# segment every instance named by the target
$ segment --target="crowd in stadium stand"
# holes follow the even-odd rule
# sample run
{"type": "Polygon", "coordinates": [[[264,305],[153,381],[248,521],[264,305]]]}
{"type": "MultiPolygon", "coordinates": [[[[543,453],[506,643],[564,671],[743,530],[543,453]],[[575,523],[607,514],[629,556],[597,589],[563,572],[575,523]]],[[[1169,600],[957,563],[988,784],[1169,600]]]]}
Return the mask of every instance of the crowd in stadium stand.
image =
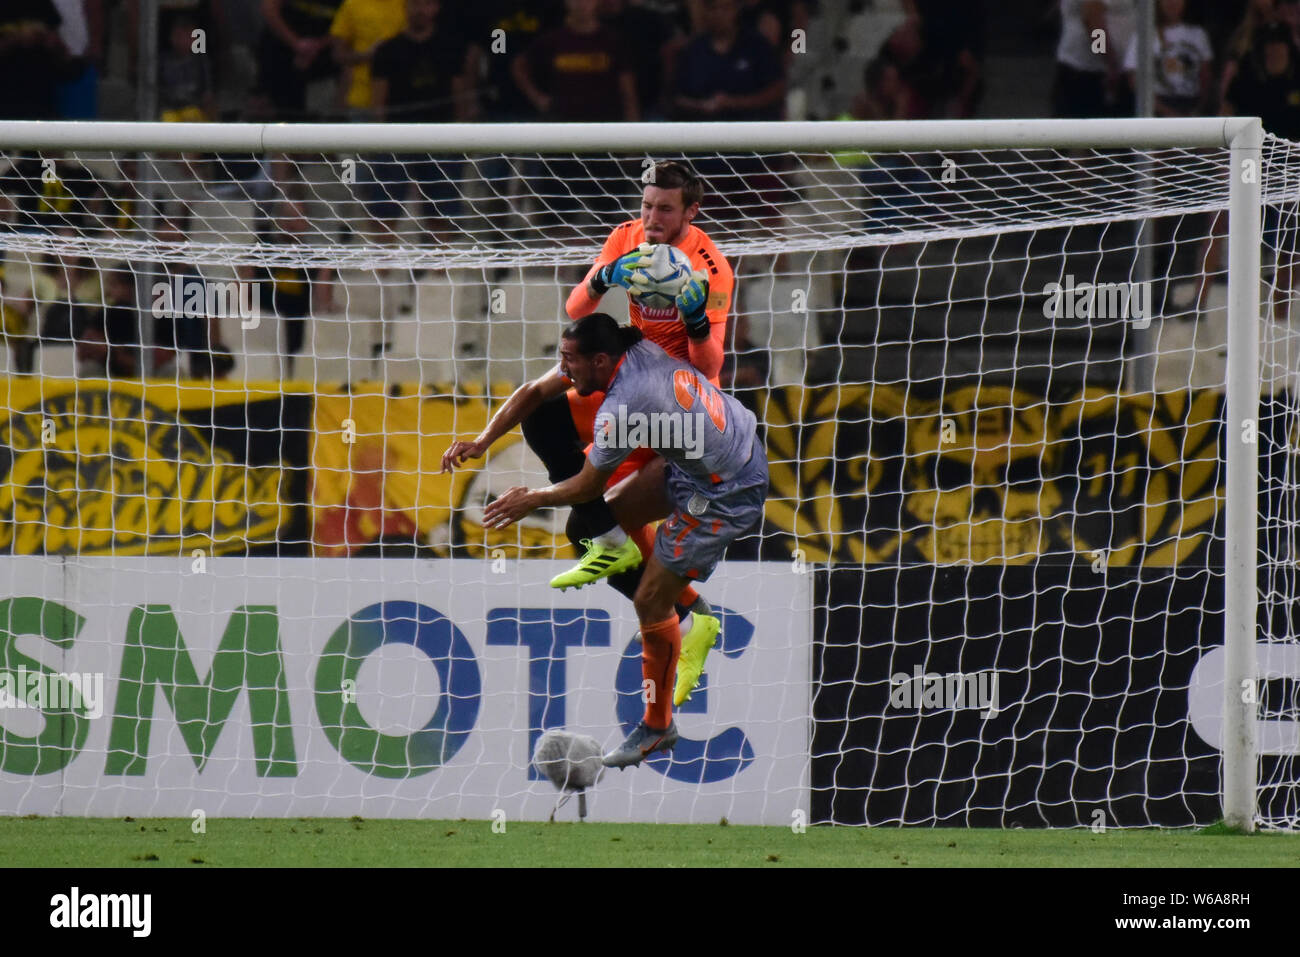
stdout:
{"type": "MultiPolygon", "coordinates": [[[[431,0],[263,0],[255,8],[261,31],[251,46],[256,73],[253,112],[284,120],[355,118],[434,122],[475,118],[499,122],[530,120],[749,119],[781,117],[784,80],[792,59],[791,30],[806,29],[817,0],[488,0],[464,6],[431,0]],[[334,107],[309,109],[309,88],[322,81],[335,85],[334,107]]],[[[139,0],[9,0],[0,7],[0,72],[23,80],[0,88],[0,117],[18,119],[91,118],[97,116],[92,89],[104,69],[110,32],[120,43],[133,80],[137,55],[139,0]]],[[[159,118],[177,120],[219,117],[214,94],[230,64],[224,50],[249,43],[229,25],[234,12],[256,1],[161,0],[158,34],[159,118]]]]}
{"type": "MultiPolygon", "coordinates": [[[[1295,139],[1300,130],[1300,0],[1240,0],[1197,4],[1182,0],[1157,0],[1153,47],[1155,114],[1159,116],[1260,115],[1268,132],[1295,139]]],[[[1063,117],[1133,116],[1138,47],[1135,4],[1090,0],[1061,0],[1062,16],[1053,104],[1056,115],[1063,117]],[[1096,30],[1103,30],[1107,41],[1099,52],[1094,36],[1096,30]]]]}
{"type": "Polygon", "coordinates": [[[982,83],[983,13],[979,1],[952,5],[939,0],[904,0],[905,20],[886,39],[879,54],[866,67],[860,94],[854,104],[854,115],[861,119],[893,120],[939,118],[965,118],[973,115],[982,83]]]}
{"type": "MultiPolygon", "coordinates": [[[[159,118],[171,120],[266,118],[285,120],[353,118],[416,122],[485,121],[751,120],[780,118],[785,114],[787,83],[799,43],[792,40],[821,6],[853,5],[851,0],[489,0],[463,5],[433,0],[160,0],[157,59],[159,118]],[[218,108],[218,88],[232,80],[230,48],[248,49],[252,93],[238,110],[218,108]],[[230,25],[238,9],[259,29],[252,41],[230,25]],[[333,97],[309,106],[309,89],[332,85],[333,97]]],[[[1190,115],[1224,109],[1265,113],[1270,131],[1287,136],[1297,126],[1286,88],[1297,71],[1300,25],[1297,0],[1157,0],[1156,77],[1158,115],[1190,115]]],[[[139,0],[7,0],[0,8],[0,119],[95,118],[98,114],[96,88],[113,44],[134,81],[139,0]]],[[[981,0],[892,0],[902,17],[867,64],[852,112],[859,117],[902,119],[973,116],[983,88],[987,7],[981,0]]],[[[1043,0],[1042,6],[1060,11],[1052,110],[1064,117],[1131,115],[1136,51],[1137,0],[1043,0]],[[1106,35],[1100,51],[1094,36],[1100,28],[1106,35]]]]}
{"type": "MultiPolygon", "coordinates": [[[[170,122],[218,119],[452,122],[693,120],[710,121],[781,119],[787,115],[793,66],[812,18],[854,0],[478,0],[470,5],[442,0],[159,0],[157,116],[170,122]],[[247,95],[231,110],[229,91],[243,63],[247,95]]],[[[1157,0],[1155,111],[1160,116],[1259,114],[1269,132],[1300,140],[1300,0],[1157,0]]],[[[0,119],[96,118],[109,59],[136,80],[139,0],[6,0],[0,7],[0,119]]],[[[992,8],[982,0],[890,0],[899,16],[861,71],[860,85],[842,115],[868,119],[954,118],[976,116],[988,84],[985,43],[992,8]]],[[[1059,15],[1050,109],[1061,117],[1132,115],[1137,61],[1137,0],[1033,0],[1023,1],[1045,17],[1059,15]]],[[[420,198],[426,238],[438,242],[461,211],[456,163],[390,154],[367,163],[363,194],[377,236],[420,198]]],[[[594,159],[511,166],[480,163],[479,176],[495,186],[521,176],[549,199],[545,211],[558,229],[580,213],[605,220],[620,213],[612,193],[605,208],[567,188],[579,173],[589,181],[605,173],[594,159]]],[[[99,294],[99,318],[71,317],[67,326],[109,346],[78,349],[79,360],[116,372],[139,360],[116,340],[158,341],[159,330],[125,329],[99,294]]],[[[760,222],[777,210],[781,186],[734,161],[714,169],[702,157],[700,170],[716,197],[751,191],[759,199],[745,213],[760,222]]],[[[29,188],[34,171],[0,167],[0,226],[38,229],[29,188]]],[[[3,332],[20,370],[29,365],[32,330],[18,301],[4,302],[3,332]]],[[[259,211],[269,241],[299,241],[276,223],[301,223],[300,210],[259,211]]],[[[209,335],[199,344],[167,340],[173,352],[225,349],[209,335]]],[[[479,204],[478,223],[493,224],[493,201],[510,206],[506,191],[479,204]]],[[[832,118],[816,99],[826,91],[810,88],[802,114],[832,118]]],[[[187,210],[164,209],[158,229],[181,229],[187,210]]],[[[810,53],[831,58],[853,53],[839,37],[828,50],[810,53]]],[[[291,310],[307,314],[320,306],[290,293],[291,310]]],[[[219,375],[226,362],[216,359],[194,373],[219,375]]],[[[725,220],[726,201],[713,204],[709,215],[725,220]]],[[[112,205],[110,183],[92,201],[112,205]]],[[[50,275],[75,273],[50,263],[50,275]]]]}

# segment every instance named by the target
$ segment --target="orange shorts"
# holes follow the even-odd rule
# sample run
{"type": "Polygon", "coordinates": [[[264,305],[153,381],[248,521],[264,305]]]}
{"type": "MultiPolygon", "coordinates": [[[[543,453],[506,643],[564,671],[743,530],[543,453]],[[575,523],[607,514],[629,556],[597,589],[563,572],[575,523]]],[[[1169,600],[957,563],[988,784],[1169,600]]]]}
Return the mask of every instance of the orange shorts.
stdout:
{"type": "MultiPolygon", "coordinates": [[[[585,397],[578,394],[576,389],[570,388],[566,393],[571,413],[579,438],[585,444],[585,450],[589,451],[594,441],[594,423],[596,415],[606,395],[602,392],[594,392],[585,397]]],[[[634,450],[616,469],[607,482],[606,488],[610,488],[641,469],[657,455],[654,450],[642,447],[634,450]]]]}

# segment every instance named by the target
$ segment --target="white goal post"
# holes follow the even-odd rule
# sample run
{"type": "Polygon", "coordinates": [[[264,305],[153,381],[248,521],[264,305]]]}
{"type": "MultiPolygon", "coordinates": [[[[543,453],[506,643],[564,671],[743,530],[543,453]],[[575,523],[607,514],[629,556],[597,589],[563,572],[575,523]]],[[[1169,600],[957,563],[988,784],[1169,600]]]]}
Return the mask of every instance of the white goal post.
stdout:
{"type": "MultiPolygon", "coordinates": [[[[1228,267],[1225,445],[1226,449],[1225,590],[1222,755],[1222,810],[1227,825],[1249,831],[1256,827],[1259,765],[1256,743],[1257,621],[1261,605],[1258,577],[1259,497],[1259,445],[1255,438],[1261,391],[1261,240],[1265,194],[1265,136],[1258,118],[1208,119],[987,120],[955,121],[691,124],[451,124],[435,126],[379,124],[325,125],[0,122],[0,153],[213,154],[342,156],[363,153],[454,154],[472,157],[544,153],[660,156],[668,143],[674,155],[742,152],[935,154],[972,151],[1054,151],[1067,165],[1072,151],[1134,151],[1136,171],[1149,151],[1226,151],[1228,267]]],[[[1086,172],[1067,186],[1077,196],[1095,189],[1094,204],[1056,209],[1048,188],[1029,190],[1006,215],[996,213],[963,231],[956,212],[929,225],[913,223],[895,234],[862,234],[853,241],[862,246],[885,245],[899,236],[907,240],[989,234],[1001,229],[1033,229],[1034,224],[1076,226],[1142,219],[1141,184],[1112,205],[1104,177],[1088,183],[1086,172]],[[1013,213],[1027,217],[1009,226],[1013,213]]],[[[199,261],[249,265],[267,261],[266,247],[251,244],[235,249],[184,243],[184,249],[153,238],[53,236],[0,233],[0,245],[38,254],[72,242],[86,256],[110,250],[117,259],[156,261],[184,253],[199,261]]],[[[465,240],[405,251],[405,265],[494,267],[508,261],[500,248],[465,240]]],[[[801,233],[776,225],[756,235],[755,249],[766,255],[818,249],[815,228],[801,233]]],[[[1164,213],[1218,211],[1220,200],[1201,197],[1152,203],[1164,213]]],[[[393,254],[393,246],[356,244],[333,252],[382,263],[393,254]]],[[[532,262],[560,265],[574,262],[548,247],[526,247],[532,262]]],[[[301,261],[316,267],[329,252],[311,251],[301,261]]],[[[1145,184],[1149,190],[1179,185],[1164,179],[1145,184]]],[[[1047,161],[1035,168],[1051,181],[1054,168],[1047,161]]]]}

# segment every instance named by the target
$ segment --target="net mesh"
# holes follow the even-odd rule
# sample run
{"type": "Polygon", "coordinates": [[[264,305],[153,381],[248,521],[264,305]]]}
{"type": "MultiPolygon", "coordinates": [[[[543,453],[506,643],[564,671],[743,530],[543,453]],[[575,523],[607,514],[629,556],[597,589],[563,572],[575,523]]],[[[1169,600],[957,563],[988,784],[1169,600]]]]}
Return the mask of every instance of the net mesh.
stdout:
{"type": "MultiPolygon", "coordinates": [[[[571,605],[544,584],[574,554],[560,509],[501,533],[482,527],[483,504],[512,485],[544,485],[546,472],[515,431],[480,469],[439,475],[442,450],[482,429],[511,388],[552,368],[566,299],[616,225],[637,215],[645,155],[148,154],[7,152],[0,176],[6,381],[3,500],[8,668],[104,675],[103,718],[21,707],[0,708],[0,787],[20,813],[359,813],[545,816],[554,799],[529,767],[540,733],[561,726],[613,745],[640,712],[636,625],[628,602],[600,584],[571,605]],[[30,635],[63,649],[59,660],[33,652],[30,635]]],[[[763,525],[737,542],[705,596],[724,609],[722,645],[681,725],[693,738],[634,782],[598,787],[593,812],[641,819],[993,825],[1190,826],[1218,818],[1223,611],[1225,413],[1227,150],[714,153],[685,156],[707,182],[698,224],[736,271],[723,383],[758,414],[773,479],[763,525]]],[[[1290,314],[1299,170],[1292,143],[1267,137],[1261,169],[1265,204],[1260,566],[1261,822],[1297,823],[1294,484],[1297,347],[1290,314]]],[[[601,306],[622,319],[627,305],[616,289],[601,306]]]]}

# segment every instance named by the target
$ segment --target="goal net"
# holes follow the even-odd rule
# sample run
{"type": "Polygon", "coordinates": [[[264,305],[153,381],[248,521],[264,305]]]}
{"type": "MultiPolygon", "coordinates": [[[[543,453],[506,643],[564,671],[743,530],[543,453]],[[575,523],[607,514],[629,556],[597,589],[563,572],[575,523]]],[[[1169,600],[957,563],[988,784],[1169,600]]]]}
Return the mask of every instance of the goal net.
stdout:
{"type": "MultiPolygon", "coordinates": [[[[517,429],[466,471],[438,472],[453,439],[475,437],[514,387],[553,368],[566,299],[616,225],[640,215],[641,172],[652,160],[683,159],[706,181],[697,220],[735,271],[723,384],[757,413],[772,472],[765,517],[700,588],[724,623],[700,690],[678,713],[682,743],[630,775],[607,776],[591,790],[592,819],[995,826],[1189,826],[1223,818],[1236,760],[1250,769],[1250,823],[1293,828],[1300,819],[1300,652],[1295,629],[1296,392],[1300,347],[1291,331],[1300,161],[1285,140],[1237,155],[1201,125],[1041,125],[911,124],[771,125],[716,135],[669,125],[605,129],[156,126],[0,126],[0,311],[5,335],[0,484],[0,794],[15,813],[545,818],[559,797],[531,760],[543,732],[560,727],[614,746],[641,716],[640,653],[631,603],[603,583],[561,595],[546,582],[575,557],[561,508],[501,532],[482,527],[482,506],[509,487],[548,481],[517,429]],[[1228,342],[1245,309],[1260,362],[1244,382],[1263,397],[1245,416],[1229,411],[1229,368],[1255,365],[1228,342]],[[1233,456],[1258,471],[1258,507],[1233,545],[1228,504],[1233,456]],[[1257,294],[1230,172],[1241,157],[1256,162],[1243,194],[1262,224],[1257,294]],[[1233,587],[1246,577],[1259,625],[1232,643],[1233,587]],[[1248,706],[1224,709],[1239,676],[1248,706]]],[[[627,299],[614,288],[601,307],[623,320],[627,299]]]]}

